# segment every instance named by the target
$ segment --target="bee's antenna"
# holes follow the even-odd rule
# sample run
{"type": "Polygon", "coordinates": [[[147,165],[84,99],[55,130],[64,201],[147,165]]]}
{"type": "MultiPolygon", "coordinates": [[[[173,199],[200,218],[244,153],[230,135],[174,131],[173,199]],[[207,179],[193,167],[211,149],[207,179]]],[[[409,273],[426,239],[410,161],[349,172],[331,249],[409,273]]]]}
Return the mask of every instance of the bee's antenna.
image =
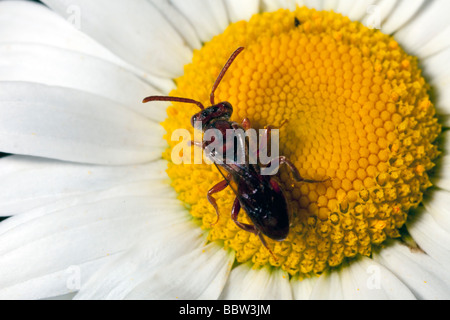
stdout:
{"type": "Polygon", "coordinates": [[[205,109],[202,103],[198,101],[190,99],[184,98],[175,97],[165,96],[151,96],[144,99],[143,102],[144,103],[155,101],[167,101],[184,103],[188,103],[195,104],[202,110],[204,110],[205,109]]]}
{"type": "Polygon", "coordinates": [[[214,99],[214,95],[216,90],[224,76],[227,71],[233,62],[236,58],[244,49],[244,47],[240,47],[236,50],[235,50],[226,63],[223,68],[216,80],[212,88],[210,96],[211,105],[215,105],[214,99]]]}

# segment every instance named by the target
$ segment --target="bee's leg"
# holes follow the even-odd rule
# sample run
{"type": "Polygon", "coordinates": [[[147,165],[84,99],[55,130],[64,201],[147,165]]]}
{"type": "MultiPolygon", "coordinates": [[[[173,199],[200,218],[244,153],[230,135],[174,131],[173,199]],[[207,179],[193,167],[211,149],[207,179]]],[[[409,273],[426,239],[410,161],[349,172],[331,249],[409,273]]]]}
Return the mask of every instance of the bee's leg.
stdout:
{"type": "Polygon", "coordinates": [[[255,226],[239,222],[237,219],[240,211],[241,207],[240,203],[237,197],[236,197],[234,201],[231,213],[231,217],[237,226],[245,231],[250,232],[256,235],[258,235],[259,231],[257,230],[255,226]]]}
{"type": "Polygon", "coordinates": [[[273,127],[269,125],[264,128],[264,131],[261,137],[260,138],[260,142],[257,156],[259,157],[260,154],[267,154],[268,139],[269,139],[271,131],[274,127],[273,127]]]}
{"type": "Polygon", "coordinates": [[[246,130],[247,130],[251,128],[251,123],[249,119],[248,118],[244,118],[241,124],[245,131],[246,130]]]}
{"type": "MultiPolygon", "coordinates": [[[[232,159],[232,161],[238,164],[247,164],[248,162],[246,158],[246,138],[245,134],[239,127],[235,122],[233,125],[232,123],[232,128],[238,131],[235,131],[237,142],[236,149],[237,153],[233,153],[234,158],[236,159],[232,159]]],[[[233,142],[233,146],[231,150],[235,150],[234,141],[233,142]]]]}
{"type": "Polygon", "coordinates": [[[212,227],[216,224],[218,223],[220,216],[218,206],[216,200],[212,195],[219,192],[223,191],[229,184],[227,180],[223,180],[210,189],[207,194],[207,198],[210,203],[214,208],[216,212],[217,218],[216,222],[210,226],[212,227]]]}
{"type": "Polygon", "coordinates": [[[277,258],[272,251],[268,246],[265,240],[263,235],[259,231],[258,235],[261,241],[264,246],[270,253],[276,262],[277,261],[279,260],[277,258]]]}
{"type": "Polygon", "coordinates": [[[331,178],[329,178],[322,180],[314,180],[306,179],[302,178],[298,170],[293,163],[290,162],[286,157],[282,156],[279,157],[271,161],[269,165],[270,166],[276,162],[278,166],[278,168],[282,165],[284,164],[288,166],[288,167],[292,173],[294,178],[297,182],[316,183],[322,183],[331,180],[331,178]]]}
{"type": "Polygon", "coordinates": [[[267,154],[267,150],[268,142],[270,138],[271,134],[271,131],[275,129],[281,129],[284,125],[288,123],[288,120],[284,120],[279,127],[278,127],[271,125],[267,125],[264,129],[264,131],[260,139],[260,144],[258,152],[258,156],[263,153],[266,154],[267,154]]]}
{"type": "Polygon", "coordinates": [[[193,145],[201,148],[204,149],[204,147],[203,142],[193,141],[189,141],[189,145],[191,146],[193,145]]]}
{"type": "Polygon", "coordinates": [[[273,253],[268,246],[262,234],[255,226],[243,223],[242,223],[237,220],[239,212],[241,208],[240,203],[237,197],[236,197],[233,204],[231,216],[232,220],[234,221],[237,226],[245,231],[252,233],[258,236],[264,246],[270,253],[274,258],[276,260],[277,260],[276,256],[273,253]]]}
{"type": "MultiPolygon", "coordinates": [[[[254,137],[254,141],[251,140],[252,138],[251,134],[249,137],[248,158],[248,163],[251,164],[258,164],[258,154],[259,156],[258,149],[258,137],[254,137]]],[[[245,129],[243,130],[247,131],[252,128],[251,127],[251,122],[248,118],[244,118],[242,121],[241,126],[245,129]]],[[[244,144],[245,142],[245,136],[244,138],[244,144]]]]}

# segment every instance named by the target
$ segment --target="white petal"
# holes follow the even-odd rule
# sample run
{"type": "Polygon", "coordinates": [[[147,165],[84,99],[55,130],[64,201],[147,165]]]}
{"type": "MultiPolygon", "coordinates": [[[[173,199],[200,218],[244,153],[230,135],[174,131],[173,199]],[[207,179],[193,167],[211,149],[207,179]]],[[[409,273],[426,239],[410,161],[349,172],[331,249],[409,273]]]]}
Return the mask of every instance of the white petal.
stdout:
{"type": "MultiPolygon", "coordinates": [[[[446,155],[441,157],[439,161],[440,165],[440,169],[437,172],[432,178],[432,183],[436,186],[444,190],[449,191],[450,191],[450,155],[446,155]]],[[[448,134],[444,134],[443,139],[447,139],[448,134]]]]}
{"type": "MultiPolygon", "coordinates": [[[[446,130],[445,129],[441,135],[441,136],[443,140],[444,148],[444,154],[443,158],[450,156],[450,152],[449,151],[450,149],[448,149],[450,145],[450,139],[449,141],[450,135],[450,131],[446,130]]],[[[444,167],[443,169],[445,169],[444,167]]]]}
{"type": "Polygon", "coordinates": [[[192,53],[188,46],[162,14],[146,0],[124,1],[126,0],[114,1],[99,0],[95,1],[85,0],[44,0],[43,2],[62,16],[70,20],[78,20],[78,24],[81,30],[91,36],[120,57],[135,66],[150,73],[163,77],[174,78],[182,74],[184,65],[191,60],[192,53]],[[117,23],[121,20],[125,23],[117,23]]]}
{"type": "Polygon", "coordinates": [[[77,11],[75,7],[69,7],[68,10],[72,15],[68,19],[64,19],[49,9],[49,8],[31,1],[0,1],[0,43],[9,44],[13,43],[34,44],[40,44],[76,52],[95,57],[109,62],[131,71],[160,89],[167,93],[173,88],[173,83],[167,79],[163,79],[144,72],[132,66],[117,56],[100,44],[80,31],[75,18],[77,11]]]}
{"type": "Polygon", "coordinates": [[[305,1],[287,0],[263,0],[262,3],[262,7],[264,11],[275,11],[281,8],[286,9],[293,10],[291,11],[295,10],[296,6],[305,6],[314,7],[320,0],[305,1]],[[307,2],[311,3],[308,5],[307,2]]]}
{"type": "Polygon", "coordinates": [[[173,26],[182,37],[189,45],[191,49],[200,49],[202,46],[201,41],[196,32],[194,28],[191,24],[188,19],[183,16],[168,0],[149,0],[164,16],[173,26]]]}
{"type": "Polygon", "coordinates": [[[417,48],[416,54],[422,58],[426,58],[438,53],[442,52],[444,50],[448,50],[450,46],[450,25],[448,25],[440,30],[435,30],[430,36],[429,41],[419,48],[417,48]]]}
{"type": "MultiPolygon", "coordinates": [[[[27,221],[23,221],[25,215],[21,216],[22,223],[6,232],[2,232],[4,223],[0,224],[0,298],[14,299],[16,295],[28,299],[40,294],[38,284],[43,283],[46,278],[51,280],[53,288],[48,288],[48,296],[62,295],[61,288],[66,285],[66,294],[74,290],[65,284],[72,273],[76,273],[82,265],[102,259],[128,249],[147,232],[154,232],[165,225],[154,225],[155,217],[173,217],[176,213],[173,205],[147,197],[134,198],[128,197],[122,197],[70,208],[42,216],[35,220],[30,213],[27,221]],[[66,277],[59,277],[59,283],[54,277],[69,272],[66,277]]],[[[81,276],[80,282],[84,284],[88,279],[81,276]]],[[[15,220],[16,216],[7,220],[15,220]]]]}
{"type": "Polygon", "coordinates": [[[248,21],[253,15],[259,12],[259,8],[260,2],[259,0],[248,0],[244,1],[240,0],[227,0],[225,2],[230,18],[231,22],[236,22],[242,20],[248,21]]]}
{"type": "Polygon", "coordinates": [[[74,296],[75,298],[76,293],[67,293],[69,294],[64,294],[53,297],[41,299],[45,301],[47,300],[54,301],[66,301],[73,300],[74,296]]]}
{"type": "Polygon", "coordinates": [[[41,44],[83,53],[112,62],[121,64],[119,59],[108,50],[75,28],[65,20],[44,6],[30,1],[0,1],[0,43],[18,43],[41,44]]]}
{"type": "Polygon", "coordinates": [[[191,300],[204,300],[217,299],[222,291],[230,272],[234,259],[234,252],[229,252],[220,245],[211,242],[209,245],[198,248],[161,267],[151,276],[134,289],[126,298],[133,299],[172,300],[172,299],[191,300]]]}
{"type": "Polygon", "coordinates": [[[19,156],[12,156],[0,159],[0,216],[10,216],[18,213],[22,213],[37,207],[53,203],[59,200],[70,197],[78,197],[83,194],[102,191],[133,182],[146,180],[149,186],[156,185],[150,179],[166,179],[165,170],[167,166],[165,161],[160,161],[144,165],[119,167],[84,165],[45,159],[19,156]]]}
{"type": "MultiPolygon", "coordinates": [[[[122,198],[127,197],[131,199],[145,197],[151,200],[155,200],[155,206],[161,203],[165,205],[167,210],[179,210],[181,205],[172,187],[168,184],[166,180],[145,180],[141,181],[129,183],[110,188],[102,191],[85,193],[66,197],[48,204],[37,207],[28,211],[21,212],[22,214],[14,216],[14,219],[7,219],[3,221],[0,230],[0,235],[29,222],[31,220],[36,220],[47,215],[66,210],[70,208],[88,205],[94,203],[107,201],[110,199],[122,198]]],[[[160,217],[158,215],[155,219],[160,217]]]]}
{"type": "Polygon", "coordinates": [[[311,296],[314,287],[319,278],[320,277],[314,277],[314,276],[310,278],[306,278],[301,280],[296,277],[293,277],[290,282],[292,287],[293,293],[293,298],[296,300],[309,300],[311,296]]]}
{"type": "Polygon", "coordinates": [[[392,34],[398,30],[404,25],[411,19],[413,18],[416,13],[420,10],[425,3],[425,0],[399,0],[397,5],[391,13],[387,18],[385,22],[383,22],[381,27],[381,31],[386,34],[392,34]]]}
{"type": "Polygon", "coordinates": [[[280,2],[277,0],[262,0],[262,7],[263,11],[268,11],[266,12],[274,11],[278,10],[281,6],[280,2]]]}
{"type": "Polygon", "coordinates": [[[385,248],[378,254],[374,256],[375,261],[379,262],[396,275],[402,282],[406,284],[417,298],[422,299],[442,299],[448,300],[450,297],[450,279],[447,270],[433,260],[425,254],[418,251],[414,251],[396,241],[390,246],[385,248]]]}
{"type": "MultiPolygon", "coordinates": [[[[53,210],[43,215],[38,215],[36,211],[31,211],[25,214],[9,218],[0,225],[0,238],[7,240],[1,244],[0,252],[5,253],[12,252],[27,246],[31,243],[39,241],[49,241],[49,235],[56,237],[61,237],[63,232],[72,233],[77,237],[76,231],[80,231],[82,227],[87,226],[98,229],[101,225],[111,224],[111,227],[117,230],[123,229],[130,233],[128,223],[121,225],[121,220],[130,221],[129,225],[136,222],[145,223],[135,229],[134,237],[128,239],[125,235],[114,240],[115,243],[136,242],[139,235],[139,230],[157,230],[159,226],[151,223],[156,219],[163,220],[179,214],[181,207],[179,202],[175,200],[138,196],[124,196],[120,197],[110,198],[68,207],[63,209],[53,210]]],[[[108,234],[114,230],[106,228],[102,233],[89,235],[89,239],[102,238],[108,238],[108,234]]],[[[49,249],[58,250],[59,244],[49,249]]],[[[103,248],[92,248],[94,252],[103,248]]]]}
{"type": "MultiPolygon", "coordinates": [[[[225,286],[219,298],[221,300],[226,300],[233,299],[238,300],[242,298],[248,292],[248,288],[243,288],[243,284],[252,267],[251,262],[246,264],[242,264],[232,270],[225,286]]],[[[269,275],[267,272],[267,278],[269,275]]]]}
{"type": "Polygon", "coordinates": [[[363,258],[349,262],[348,266],[342,269],[341,274],[342,287],[344,299],[349,300],[387,300],[404,300],[415,299],[415,297],[405,284],[399,280],[396,276],[387,269],[371,259],[364,257],[363,258]]]}
{"type": "MultiPolygon", "coordinates": [[[[280,8],[283,8],[291,10],[295,10],[297,4],[295,0],[278,0],[280,8]]],[[[313,0],[314,4],[315,3],[319,2],[317,0],[313,0]]],[[[305,1],[308,2],[308,1],[309,0],[305,1]]]]}
{"type": "Polygon", "coordinates": [[[380,27],[373,24],[375,23],[376,25],[376,21],[374,21],[363,19],[367,14],[371,15],[372,14],[379,15],[379,7],[375,4],[379,1],[377,0],[365,0],[361,1],[357,1],[354,6],[350,11],[348,16],[351,20],[355,21],[359,21],[363,22],[366,26],[371,27],[380,27]]]}
{"type": "Polygon", "coordinates": [[[243,264],[233,269],[226,285],[220,299],[229,300],[292,300],[292,289],[289,282],[289,275],[280,269],[272,270],[268,267],[257,269],[252,268],[252,264],[243,264]]]}
{"type": "Polygon", "coordinates": [[[412,237],[419,247],[435,260],[444,266],[448,266],[450,263],[450,234],[440,226],[428,212],[424,211],[419,213],[407,222],[407,228],[412,237]]]}
{"type": "Polygon", "coordinates": [[[167,209],[179,210],[181,205],[174,190],[168,183],[166,179],[162,180],[145,180],[124,184],[100,191],[96,192],[91,192],[68,196],[45,205],[42,205],[28,211],[22,211],[12,219],[7,219],[1,222],[0,235],[6,233],[32,220],[36,220],[46,215],[65,210],[73,207],[82,206],[94,203],[122,197],[136,198],[145,197],[149,199],[155,199],[158,203],[163,202],[167,207],[167,209]]]}
{"type": "MultiPolygon", "coordinates": [[[[364,22],[363,18],[367,13],[371,13],[374,9],[373,5],[378,1],[374,0],[360,0],[356,1],[350,0],[340,0],[338,7],[336,8],[336,12],[342,13],[344,15],[348,17],[353,21],[359,21],[364,22]]],[[[369,25],[371,25],[370,22],[370,20],[369,25]]]]}
{"type": "Polygon", "coordinates": [[[162,93],[140,79],[130,72],[115,64],[84,54],[48,46],[32,44],[0,44],[0,81],[23,81],[70,88],[95,94],[114,101],[159,122],[166,118],[165,104],[157,103],[142,105],[142,99],[150,95],[161,95],[162,93]]]}
{"type": "Polygon", "coordinates": [[[344,285],[341,280],[341,271],[336,270],[332,270],[329,272],[321,275],[315,283],[310,296],[310,299],[315,300],[341,300],[344,298],[343,294],[343,290],[342,286],[344,285]]]}
{"type": "MultiPolygon", "coordinates": [[[[0,290],[0,298],[7,300],[30,300],[51,299],[62,300],[67,295],[69,300],[73,299],[75,293],[79,290],[81,285],[85,279],[89,279],[96,270],[109,261],[115,258],[115,254],[102,258],[70,266],[55,272],[38,276],[18,282],[0,290]]],[[[28,262],[26,259],[24,263],[28,262]]]]}
{"type": "Polygon", "coordinates": [[[171,0],[174,6],[183,13],[186,18],[191,22],[200,38],[204,42],[211,40],[216,35],[220,34],[229,24],[225,5],[222,0],[207,1],[199,0],[171,0]]]}
{"type": "Polygon", "coordinates": [[[335,12],[340,13],[345,16],[348,16],[351,11],[356,4],[357,7],[357,2],[350,0],[339,0],[339,1],[336,8],[334,10],[335,12]]]}
{"type": "Polygon", "coordinates": [[[336,12],[337,6],[338,8],[339,0],[324,0],[323,3],[323,10],[328,10],[328,11],[332,10],[336,12]]]}
{"type": "Polygon", "coordinates": [[[369,23],[367,23],[370,18],[374,19],[379,21],[381,25],[393,11],[399,1],[397,0],[380,0],[376,2],[375,7],[369,8],[367,8],[366,12],[366,16],[361,20],[366,22],[365,25],[372,25],[369,23]]]}
{"type": "MultiPolygon", "coordinates": [[[[313,8],[317,10],[324,10],[325,2],[324,0],[298,0],[296,1],[299,6],[305,5],[306,6],[309,8],[313,8]]],[[[331,4],[326,4],[329,5],[331,4]]]]}
{"type": "Polygon", "coordinates": [[[21,82],[0,82],[0,150],[8,153],[30,155],[69,161],[102,164],[133,164],[142,163],[159,158],[164,147],[164,143],[162,138],[163,130],[159,125],[140,116],[113,102],[103,98],[75,90],[21,82]]]}
{"type": "Polygon", "coordinates": [[[427,5],[421,8],[418,13],[406,26],[402,28],[394,35],[407,51],[413,52],[417,55],[421,56],[421,48],[426,44],[436,35],[450,26],[446,13],[450,11],[450,2],[445,0],[435,0],[437,1],[428,2],[427,5]]]}
{"type": "Polygon", "coordinates": [[[436,104],[437,111],[441,114],[450,115],[450,94],[448,88],[450,84],[450,48],[447,48],[439,53],[429,57],[422,60],[423,68],[425,75],[430,79],[430,83],[436,90],[436,104]]]}
{"type": "Polygon", "coordinates": [[[423,204],[426,210],[433,218],[440,227],[444,229],[450,234],[450,192],[442,190],[434,190],[427,199],[423,200],[423,204]]]}
{"type": "Polygon", "coordinates": [[[202,230],[194,223],[186,220],[178,222],[176,221],[166,228],[150,234],[131,250],[121,254],[115,259],[96,272],[86,285],[83,286],[76,298],[77,299],[111,299],[115,300],[122,299],[127,295],[141,282],[158,269],[161,265],[165,265],[176,259],[184,254],[197,248],[205,241],[202,230]]]}

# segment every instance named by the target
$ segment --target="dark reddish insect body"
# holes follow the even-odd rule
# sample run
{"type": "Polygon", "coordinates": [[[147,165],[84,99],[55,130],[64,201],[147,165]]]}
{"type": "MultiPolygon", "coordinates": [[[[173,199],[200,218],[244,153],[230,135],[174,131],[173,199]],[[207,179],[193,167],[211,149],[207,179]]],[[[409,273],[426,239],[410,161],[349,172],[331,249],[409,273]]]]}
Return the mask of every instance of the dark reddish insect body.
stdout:
{"type": "MultiPolygon", "coordinates": [[[[247,163],[241,164],[231,161],[216,161],[224,160],[222,155],[218,160],[216,152],[212,152],[207,155],[212,159],[225,179],[220,182],[208,191],[207,198],[215,209],[219,219],[219,211],[215,198],[212,196],[230,186],[234,192],[236,196],[231,212],[231,217],[238,227],[244,230],[258,235],[266,248],[268,248],[263,235],[277,241],[283,241],[289,234],[291,211],[279,183],[274,176],[261,175],[261,166],[247,163]],[[241,207],[245,210],[253,225],[245,224],[237,220],[241,207]]],[[[237,132],[242,132],[251,128],[250,121],[245,119],[239,124],[230,120],[233,110],[231,104],[227,102],[214,103],[214,93],[226,72],[234,60],[244,48],[240,47],[233,53],[223,68],[212,89],[210,98],[212,106],[205,109],[200,102],[185,98],[158,96],[152,96],[145,99],[143,103],[153,101],[169,101],[196,104],[202,111],[194,115],[191,120],[192,126],[197,121],[201,121],[203,133],[211,129],[219,130],[225,142],[228,129],[237,132]]],[[[322,181],[307,180],[302,178],[295,166],[284,157],[275,158],[277,165],[287,164],[296,181],[313,183],[322,181]]],[[[232,146],[224,144],[223,156],[228,148],[242,148],[248,160],[249,148],[244,135],[236,134],[237,144],[232,146]]],[[[212,142],[193,142],[193,144],[208,151],[208,147],[212,142]]],[[[262,139],[267,140],[273,127],[269,126],[265,129],[262,139]]]]}

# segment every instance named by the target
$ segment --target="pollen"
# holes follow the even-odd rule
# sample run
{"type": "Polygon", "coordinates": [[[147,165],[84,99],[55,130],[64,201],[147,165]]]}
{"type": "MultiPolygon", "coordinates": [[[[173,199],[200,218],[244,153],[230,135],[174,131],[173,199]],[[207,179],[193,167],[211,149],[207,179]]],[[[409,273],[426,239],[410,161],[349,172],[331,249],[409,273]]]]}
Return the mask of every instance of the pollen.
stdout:
{"type": "MultiPolygon", "coordinates": [[[[213,164],[173,164],[170,157],[172,149],[180,141],[170,141],[173,131],[182,127],[195,135],[189,119],[199,110],[194,106],[174,102],[168,109],[168,117],[163,124],[169,146],[163,156],[169,161],[168,173],[172,185],[194,218],[207,233],[210,241],[221,241],[225,247],[235,249],[237,262],[242,263],[250,261],[257,267],[268,265],[281,268],[290,274],[302,277],[321,273],[359,255],[368,256],[387,239],[398,237],[411,209],[416,208],[422,200],[424,191],[431,186],[428,173],[433,167],[439,152],[435,142],[441,131],[429,93],[430,88],[421,73],[417,58],[408,55],[392,37],[335,13],[299,7],[295,11],[283,10],[255,15],[247,22],[242,21],[233,24],[194,53],[193,62],[185,66],[184,75],[175,80],[177,87],[170,95],[195,99],[208,106],[211,87],[230,54],[240,46],[246,47],[229,69],[216,93],[216,102],[229,101],[234,109],[232,120],[239,123],[245,118],[250,118],[253,129],[261,129],[269,125],[278,126],[285,120],[289,121],[280,130],[280,153],[292,161],[305,179],[318,180],[330,179],[323,183],[298,183],[293,180],[289,170],[282,167],[277,175],[292,209],[290,233],[282,243],[266,239],[273,255],[264,247],[258,237],[237,227],[229,215],[235,196],[230,187],[216,195],[220,212],[220,220],[215,224],[217,214],[206,198],[208,190],[223,179],[213,164]]],[[[251,223],[242,209],[239,214],[239,221],[251,223]]]]}

